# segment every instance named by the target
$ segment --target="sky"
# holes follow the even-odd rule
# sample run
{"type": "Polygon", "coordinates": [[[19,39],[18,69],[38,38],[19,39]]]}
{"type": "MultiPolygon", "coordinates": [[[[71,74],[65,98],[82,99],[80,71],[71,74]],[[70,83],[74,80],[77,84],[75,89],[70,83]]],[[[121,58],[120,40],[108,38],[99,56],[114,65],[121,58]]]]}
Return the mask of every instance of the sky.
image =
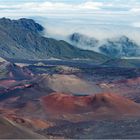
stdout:
{"type": "Polygon", "coordinates": [[[119,35],[126,35],[138,41],[139,41],[140,31],[140,0],[0,0],[0,17],[7,17],[12,19],[17,18],[25,17],[34,19],[42,24],[46,27],[46,32],[48,35],[63,36],[70,34],[73,32],[79,32],[100,38],[104,38],[111,37],[119,35]]]}

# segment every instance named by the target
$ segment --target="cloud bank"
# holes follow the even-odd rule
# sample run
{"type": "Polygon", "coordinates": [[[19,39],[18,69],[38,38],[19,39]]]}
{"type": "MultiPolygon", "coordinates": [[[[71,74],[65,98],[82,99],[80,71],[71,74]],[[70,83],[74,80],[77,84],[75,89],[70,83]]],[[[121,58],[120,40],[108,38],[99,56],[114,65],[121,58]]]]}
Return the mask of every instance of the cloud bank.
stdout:
{"type": "Polygon", "coordinates": [[[0,17],[19,18],[24,17],[28,17],[33,18],[42,23],[46,28],[47,35],[62,38],[74,32],[80,32],[92,36],[102,39],[103,38],[111,37],[119,35],[126,35],[134,39],[139,42],[140,30],[140,0],[29,0],[0,0],[0,17]]]}

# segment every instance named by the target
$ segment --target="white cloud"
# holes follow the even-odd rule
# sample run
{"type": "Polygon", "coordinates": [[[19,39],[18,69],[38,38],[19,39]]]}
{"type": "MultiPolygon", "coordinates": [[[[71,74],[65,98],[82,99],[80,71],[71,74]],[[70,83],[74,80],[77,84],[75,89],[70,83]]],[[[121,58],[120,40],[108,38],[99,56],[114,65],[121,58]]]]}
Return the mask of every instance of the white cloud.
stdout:
{"type": "Polygon", "coordinates": [[[131,26],[135,27],[139,27],[140,29],[140,22],[135,22],[131,24],[133,25],[131,26]]]}
{"type": "MultiPolygon", "coordinates": [[[[140,37],[140,30],[139,32],[140,25],[138,20],[140,15],[140,0],[83,0],[83,2],[75,2],[77,3],[71,2],[66,2],[69,0],[33,0],[22,2],[15,0],[17,2],[10,2],[5,3],[0,0],[0,17],[11,17],[15,18],[24,17],[32,17],[41,16],[47,18],[47,21],[45,18],[44,23],[45,21],[44,26],[46,26],[48,32],[53,33],[58,35],[62,34],[66,35],[72,32],[76,31],[98,36],[99,38],[107,36],[115,35],[120,34],[127,34],[131,33],[135,38],[139,35],[140,37]]],[[[75,0],[70,0],[73,1],[75,0]]]]}
{"type": "MultiPolygon", "coordinates": [[[[87,2],[79,4],[72,4],[53,2],[41,2],[43,3],[35,2],[37,3],[33,2],[35,3],[26,3],[20,6],[21,9],[25,9],[25,8],[29,10],[33,10],[42,11],[47,12],[45,11],[52,10],[56,11],[59,10],[83,10],[81,9],[90,10],[96,10],[100,9],[101,5],[102,6],[104,5],[100,2],[87,2]]],[[[19,5],[16,6],[19,7],[19,5]]]]}
{"type": "Polygon", "coordinates": [[[13,16],[14,17],[29,16],[27,15],[38,16],[45,16],[47,14],[53,14],[51,15],[58,14],[56,15],[60,14],[60,17],[62,13],[66,14],[70,14],[76,12],[74,13],[80,12],[78,13],[88,11],[88,12],[92,11],[97,11],[102,10],[101,8],[103,7],[103,3],[101,2],[86,1],[82,3],[81,3],[76,4],[72,3],[56,2],[46,1],[48,0],[41,2],[23,2],[25,3],[16,2],[11,4],[7,3],[6,4],[0,1],[0,15],[1,17],[6,16],[9,14],[8,18],[9,17],[13,16]]]}
{"type": "Polygon", "coordinates": [[[36,0],[36,2],[32,0],[32,2],[29,2],[25,1],[24,3],[19,1],[13,2],[12,3],[12,4],[2,2],[1,0],[0,3],[0,16],[4,16],[8,14],[6,13],[10,13],[11,16],[13,12],[13,16],[19,16],[17,15],[24,16],[28,14],[26,13],[39,16],[42,15],[46,15],[46,13],[54,14],[54,13],[58,14],[59,13],[71,14],[71,12],[75,11],[75,13],[79,12],[80,13],[89,12],[99,13],[99,12],[105,15],[106,14],[113,14],[114,12],[116,13],[123,14],[127,12],[130,12],[139,11],[140,7],[140,2],[139,4],[137,0],[124,0],[122,3],[122,0],[116,0],[102,1],[100,0],[100,2],[97,0],[89,0],[91,1],[85,0],[84,2],[78,3],[69,3],[64,0],[60,2],[59,1],[55,2],[54,2],[50,0],[45,0],[38,2],[36,0]]]}
{"type": "Polygon", "coordinates": [[[130,12],[136,12],[134,13],[140,12],[140,7],[138,8],[134,8],[130,9],[130,12]]]}
{"type": "Polygon", "coordinates": [[[93,9],[97,10],[101,9],[101,8],[103,5],[103,3],[99,2],[86,2],[77,6],[79,9],[88,9],[92,10],[93,9]]]}

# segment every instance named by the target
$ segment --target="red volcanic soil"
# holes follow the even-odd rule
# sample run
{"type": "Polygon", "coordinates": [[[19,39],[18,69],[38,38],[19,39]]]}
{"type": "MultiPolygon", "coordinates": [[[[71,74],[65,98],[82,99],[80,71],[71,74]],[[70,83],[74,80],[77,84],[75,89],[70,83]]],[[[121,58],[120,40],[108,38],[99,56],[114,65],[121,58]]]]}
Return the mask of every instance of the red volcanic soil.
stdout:
{"type": "Polygon", "coordinates": [[[123,97],[119,96],[115,94],[106,93],[104,94],[98,94],[91,96],[81,96],[69,95],[61,93],[51,93],[53,94],[43,97],[42,96],[42,101],[43,105],[45,108],[46,112],[52,113],[55,114],[76,114],[89,113],[93,113],[93,115],[109,115],[107,114],[116,115],[132,115],[136,116],[140,114],[140,105],[130,100],[123,97]]]}
{"type": "Polygon", "coordinates": [[[6,117],[8,120],[12,120],[11,121],[26,127],[34,129],[45,129],[53,126],[53,123],[52,123],[48,121],[43,120],[36,118],[29,118],[23,117],[19,116],[21,117],[14,115],[16,114],[9,114],[5,115],[5,119],[6,117]]]}
{"type": "Polygon", "coordinates": [[[8,87],[14,84],[15,83],[17,82],[14,80],[1,80],[0,82],[0,86],[8,87]]]}

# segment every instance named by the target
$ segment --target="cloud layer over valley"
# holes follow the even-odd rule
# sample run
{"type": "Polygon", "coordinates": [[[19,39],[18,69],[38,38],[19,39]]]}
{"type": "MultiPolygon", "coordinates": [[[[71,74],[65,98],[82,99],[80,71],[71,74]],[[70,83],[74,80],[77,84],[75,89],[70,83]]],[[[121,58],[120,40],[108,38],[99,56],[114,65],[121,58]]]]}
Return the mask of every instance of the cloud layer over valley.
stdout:
{"type": "Polygon", "coordinates": [[[0,17],[18,18],[25,17],[33,18],[37,21],[44,25],[46,29],[47,36],[54,37],[61,39],[66,36],[75,32],[78,32],[101,39],[108,38],[116,36],[125,35],[140,43],[139,39],[140,33],[140,13],[139,15],[140,9],[140,0],[107,0],[109,1],[103,0],[75,0],[77,1],[71,0],[29,0],[31,1],[24,0],[4,0],[0,2],[0,17]]]}

